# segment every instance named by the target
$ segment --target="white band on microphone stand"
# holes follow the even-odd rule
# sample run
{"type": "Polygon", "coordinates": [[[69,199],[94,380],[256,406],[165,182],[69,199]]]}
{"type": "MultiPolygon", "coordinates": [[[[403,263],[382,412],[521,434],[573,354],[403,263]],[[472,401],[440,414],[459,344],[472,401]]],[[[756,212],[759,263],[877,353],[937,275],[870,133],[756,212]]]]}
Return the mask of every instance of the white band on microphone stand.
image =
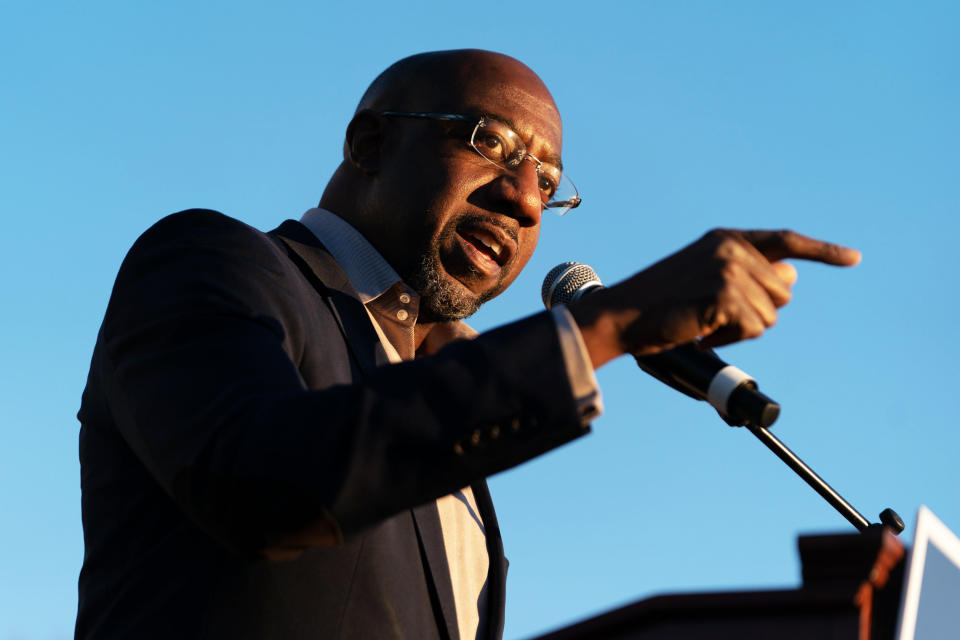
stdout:
{"type": "Polygon", "coordinates": [[[754,379],[743,371],[736,367],[731,365],[727,365],[715,374],[709,386],[707,396],[708,401],[721,415],[726,416],[728,413],[727,409],[729,397],[738,386],[744,382],[749,381],[754,381],[754,379]]]}

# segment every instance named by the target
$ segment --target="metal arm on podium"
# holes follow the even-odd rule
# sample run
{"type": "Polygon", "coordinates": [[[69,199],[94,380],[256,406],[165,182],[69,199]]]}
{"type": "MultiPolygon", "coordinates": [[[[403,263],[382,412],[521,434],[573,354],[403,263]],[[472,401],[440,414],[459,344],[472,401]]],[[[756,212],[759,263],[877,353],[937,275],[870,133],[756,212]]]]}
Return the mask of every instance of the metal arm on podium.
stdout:
{"type": "Polygon", "coordinates": [[[861,532],[873,526],[886,525],[898,534],[904,530],[904,523],[898,514],[891,508],[887,508],[880,513],[881,523],[872,524],[786,446],[765,428],[756,426],[745,425],[757,438],[794,471],[854,526],[861,532]]]}
{"type": "Polygon", "coordinates": [[[852,524],[861,532],[874,527],[887,526],[897,534],[903,532],[904,526],[902,518],[891,508],[884,509],[880,514],[881,523],[871,523],[785,445],[767,430],[778,417],[780,408],[778,404],[757,390],[755,382],[750,381],[751,395],[766,403],[749,412],[757,417],[754,421],[745,416],[725,416],[726,423],[736,426],[744,426],[852,524]]]}

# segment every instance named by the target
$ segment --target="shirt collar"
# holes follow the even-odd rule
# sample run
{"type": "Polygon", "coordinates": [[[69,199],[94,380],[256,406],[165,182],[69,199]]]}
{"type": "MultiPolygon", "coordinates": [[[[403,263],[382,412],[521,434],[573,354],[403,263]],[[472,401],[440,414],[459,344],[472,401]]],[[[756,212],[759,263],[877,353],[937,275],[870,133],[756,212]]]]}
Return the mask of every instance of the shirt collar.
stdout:
{"type": "MultiPolygon", "coordinates": [[[[378,251],[351,225],[330,211],[318,207],[307,211],[300,220],[328,250],[347,276],[369,313],[376,314],[378,318],[375,323],[388,333],[388,341],[394,346],[413,342],[413,327],[416,322],[419,299],[419,295],[405,283],[378,251]],[[394,288],[397,295],[383,295],[394,288]],[[410,296],[409,300],[403,300],[403,292],[410,296]]],[[[458,339],[471,339],[478,333],[462,321],[435,324],[425,339],[421,349],[424,354],[432,354],[451,341],[458,339]]]]}
{"type": "Polygon", "coordinates": [[[330,211],[319,208],[311,208],[303,215],[300,222],[308,228],[327,249],[342,269],[358,293],[361,302],[365,305],[379,297],[402,280],[381,254],[351,225],[330,211]]]}

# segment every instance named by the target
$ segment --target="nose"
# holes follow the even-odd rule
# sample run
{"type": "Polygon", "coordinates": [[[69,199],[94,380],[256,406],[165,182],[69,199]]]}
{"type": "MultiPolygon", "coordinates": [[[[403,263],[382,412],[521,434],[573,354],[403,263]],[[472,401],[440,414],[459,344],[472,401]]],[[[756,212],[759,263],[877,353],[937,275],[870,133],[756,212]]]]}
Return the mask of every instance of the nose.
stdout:
{"type": "Polygon", "coordinates": [[[539,162],[532,156],[528,154],[524,161],[512,169],[504,169],[492,185],[493,197],[509,205],[509,214],[517,220],[522,228],[539,225],[543,210],[540,194],[538,168],[539,162]]]}

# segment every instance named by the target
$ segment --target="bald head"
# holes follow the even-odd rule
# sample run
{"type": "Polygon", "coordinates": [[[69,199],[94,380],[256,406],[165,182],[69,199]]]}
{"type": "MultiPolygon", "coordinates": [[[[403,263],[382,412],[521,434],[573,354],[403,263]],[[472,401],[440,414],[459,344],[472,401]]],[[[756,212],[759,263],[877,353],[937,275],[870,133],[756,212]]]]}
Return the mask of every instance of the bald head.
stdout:
{"type": "Polygon", "coordinates": [[[547,101],[556,109],[553,99],[543,82],[531,69],[518,60],[500,53],[474,49],[464,49],[415,54],[391,65],[372,82],[358,104],[357,111],[368,110],[427,111],[442,112],[460,110],[466,102],[471,102],[471,94],[480,87],[519,99],[523,95],[547,101]]]}

